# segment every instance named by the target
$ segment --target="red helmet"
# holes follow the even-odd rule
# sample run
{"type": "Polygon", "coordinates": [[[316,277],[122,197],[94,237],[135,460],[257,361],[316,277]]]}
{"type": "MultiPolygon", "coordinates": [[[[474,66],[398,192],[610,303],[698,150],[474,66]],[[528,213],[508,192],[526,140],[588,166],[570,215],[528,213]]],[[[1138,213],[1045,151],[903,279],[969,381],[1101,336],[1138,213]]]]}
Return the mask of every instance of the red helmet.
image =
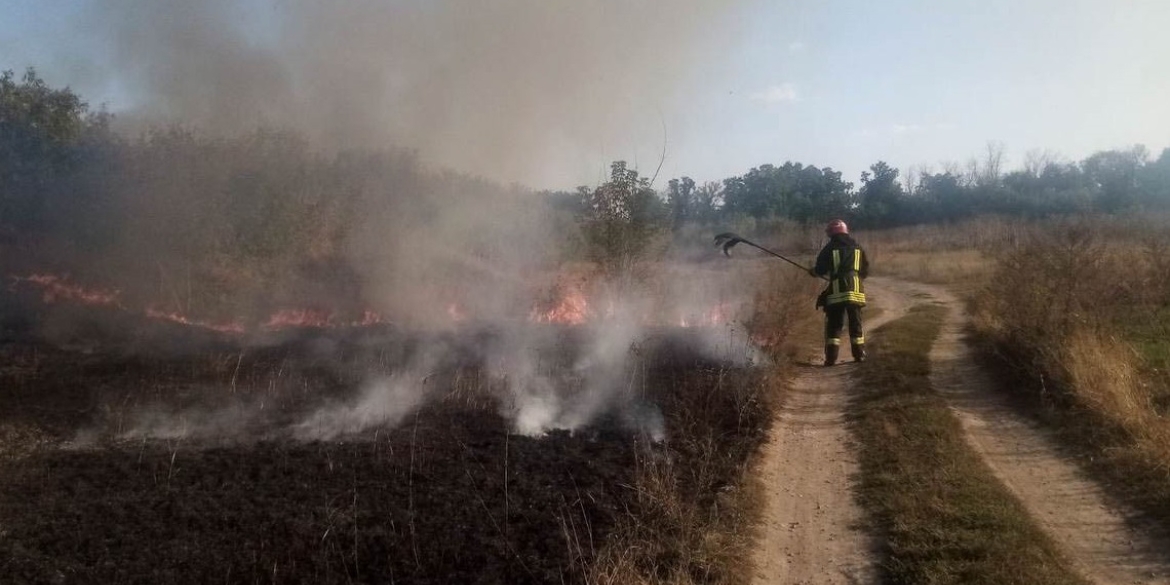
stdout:
{"type": "Polygon", "coordinates": [[[840,219],[834,219],[828,223],[825,232],[828,237],[836,234],[848,234],[848,228],[845,222],[840,219]]]}

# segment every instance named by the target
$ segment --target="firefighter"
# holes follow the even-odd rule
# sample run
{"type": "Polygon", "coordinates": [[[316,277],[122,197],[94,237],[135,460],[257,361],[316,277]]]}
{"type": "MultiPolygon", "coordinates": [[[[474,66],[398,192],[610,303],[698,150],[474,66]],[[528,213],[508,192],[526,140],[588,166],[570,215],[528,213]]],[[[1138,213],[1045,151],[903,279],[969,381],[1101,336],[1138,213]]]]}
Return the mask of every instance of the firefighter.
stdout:
{"type": "Polygon", "coordinates": [[[861,314],[861,310],[866,304],[863,282],[868,274],[868,261],[862,248],[849,234],[847,225],[843,220],[835,219],[828,223],[825,232],[830,240],[819,253],[814,267],[809,270],[810,275],[829,278],[828,286],[818,297],[816,307],[823,307],[826,315],[825,328],[825,366],[833,366],[837,361],[841,341],[840,336],[846,316],[848,318],[851,349],[854,361],[860,362],[866,360],[861,314]]]}

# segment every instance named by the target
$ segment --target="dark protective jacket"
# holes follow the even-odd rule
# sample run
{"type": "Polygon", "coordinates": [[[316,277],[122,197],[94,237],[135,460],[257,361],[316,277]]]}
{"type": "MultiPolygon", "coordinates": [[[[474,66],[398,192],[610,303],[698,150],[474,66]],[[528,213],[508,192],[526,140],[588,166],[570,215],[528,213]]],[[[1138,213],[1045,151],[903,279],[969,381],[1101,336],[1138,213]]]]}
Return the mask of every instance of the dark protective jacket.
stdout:
{"type": "Polygon", "coordinates": [[[814,269],[816,275],[829,277],[829,283],[826,289],[818,299],[818,307],[847,303],[864,307],[866,303],[863,281],[868,275],[868,260],[864,251],[859,244],[846,234],[834,234],[818,255],[814,269]]]}

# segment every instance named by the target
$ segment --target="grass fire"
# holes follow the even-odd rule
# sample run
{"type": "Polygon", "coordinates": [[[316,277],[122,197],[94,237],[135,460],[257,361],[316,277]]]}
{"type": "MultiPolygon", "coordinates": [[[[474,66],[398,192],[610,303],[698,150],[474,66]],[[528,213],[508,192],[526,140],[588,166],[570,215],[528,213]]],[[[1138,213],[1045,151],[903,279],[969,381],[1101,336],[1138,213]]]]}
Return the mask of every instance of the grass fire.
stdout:
{"type": "Polygon", "coordinates": [[[985,8],[803,2],[481,2],[398,0],[351,2],[9,0],[0,19],[0,584],[432,584],[729,585],[799,583],[1170,583],[1170,153],[1166,79],[1170,10],[1159,3],[1076,3],[1057,11],[1024,3],[985,8]]]}

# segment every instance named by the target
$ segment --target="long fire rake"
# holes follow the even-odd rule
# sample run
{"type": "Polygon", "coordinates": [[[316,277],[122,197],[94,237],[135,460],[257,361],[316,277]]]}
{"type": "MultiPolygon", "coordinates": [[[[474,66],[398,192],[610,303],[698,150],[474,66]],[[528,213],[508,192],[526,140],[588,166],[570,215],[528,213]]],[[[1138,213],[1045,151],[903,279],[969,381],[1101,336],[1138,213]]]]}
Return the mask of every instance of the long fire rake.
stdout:
{"type": "MultiPolygon", "coordinates": [[[[726,256],[730,256],[730,252],[731,248],[740,243],[748,245],[789,263],[801,269],[802,271],[809,272],[809,268],[782,255],[731,232],[724,232],[714,236],[714,242],[716,247],[720,247],[726,256]]],[[[827,280],[826,276],[820,276],[820,278],[827,280]]]]}

